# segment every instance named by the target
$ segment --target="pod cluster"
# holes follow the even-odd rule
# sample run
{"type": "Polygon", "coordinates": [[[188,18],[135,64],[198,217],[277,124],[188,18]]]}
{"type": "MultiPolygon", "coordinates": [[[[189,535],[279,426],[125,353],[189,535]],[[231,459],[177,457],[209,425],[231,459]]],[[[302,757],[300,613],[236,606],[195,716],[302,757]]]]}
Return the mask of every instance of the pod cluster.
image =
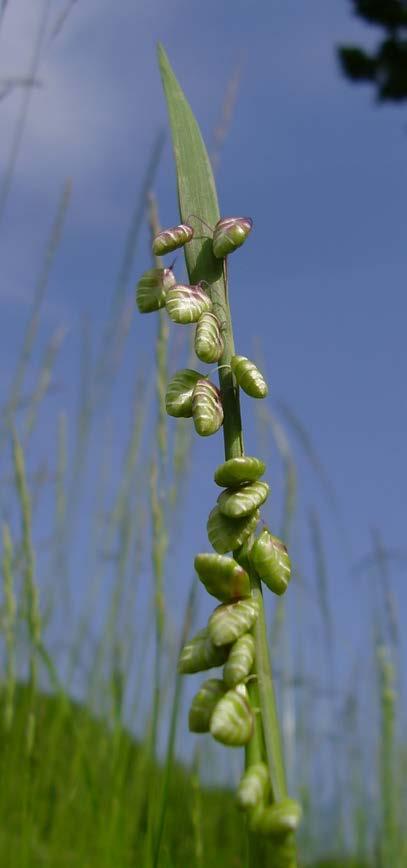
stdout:
{"type": "MultiPolygon", "coordinates": [[[[215,470],[214,481],[222,490],[207,522],[207,533],[214,552],[198,553],[194,563],[196,573],[208,592],[219,601],[204,628],[184,646],[179,661],[179,672],[187,674],[223,666],[222,677],[205,679],[192,701],[189,713],[189,729],[195,733],[211,733],[214,738],[228,746],[244,746],[250,741],[253,731],[255,710],[251,706],[247,683],[250,678],[256,677],[256,652],[255,629],[259,611],[258,604],[251,591],[251,577],[255,574],[278,595],[286,589],[290,576],[290,563],[285,545],[264,527],[256,537],[256,530],[260,517],[260,508],[268,497],[269,485],[261,479],[265,471],[265,463],[256,457],[244,456],[227,460],[215,470]]],[[[247,815],[250,828],[257,834],[272,838],[276,851],[289,854],[294,846],[294,833],[300,821],[300,806],[294,800],[287,798],[278,802],[273,801],[267,764],[260,762],[249,766],[243,774],[237,792],[238,805],[247,815]]]]}
{"type": "MultiPolygon", "coordinates": [[[[264,527],[256,536],[261,507],[268,497],[270,485],[261,479],[265,472],[265,463],[257,457],[242,456],[228,459],[215,470],[214,481],[222,490],[207,520],[207,535],[213,551],[197,554],[194,564],[196,573],[206,589],[218,602],[207,623],[183,648],[178,663],[180,673],[191,674],[223,666],[221,677],[206,678],[193,698],[189,712],[189,729],[195,733],[211,733],[214,739],[228,746],[240,747],[248,744],[253,734],[256,709],[252,708],[246,682],[256,676],[256,623],[259,613],[259,603],[252,593],[252,582],[255,575],[278,596],[286,590],[290,577],[290,561],[285,544],[264,527]]],[[[165,307],[171,319],[177,324],[196,324],[195,351],[200,361],[213,365],[221,360],[224,350],[221,325],[213,311],[211,288],[202,282],[194,286],[177,283],[172,268],[153,268],[144,274],[137,284],[136,301],[141,314],[165,307]]],[[[264,763],[256,763],[245,770],[237,792],[238,805],[247,812],[252,830],[271,837],[283,848],[288,846],[299,821],[299,806],[291,799],[273,803],[268,768],[264,763]]],[[[220,391],[205,374],[186,367],[176,372],[168,384],[165,399],[167,414],[176,417],[191,417],[198,435],[207,436],[219,430],[223,422],[223,409],[220,391]]],[[[216,258],[224,258],[243,244],[253,225],[249,218],[222,218],[213,230],[213,252],[216,258]]],[[[255,364],[245,356],[234,355],[229,363],[236,382],[250,397],[263,398],[268,394],[267,383],[255,364]]],[[[190,242],[194,234],[192,227],[182,224],[159,233],[152,244],[155,255],[166,254],[190,242]]]]}
{"type": "MultiPolygon", "coordinates": [[[[136,302],[140,313],[149,313],[165,307],[170,319],[177,324],[195,324],[195,352],[200,361],[209,364],[217,364],[225,351],[221,325],[214,312],[209,286],[203,281],[195,285],[177,283],[172,267],[162,268],[148,269],[141,277],[136,287],[136,302]]],[[[215,434],[222,426],[224,417],[221,395],[216,385],[210,381],[207,374],[191,369],[182,369],[175,374],[169,382],[165,398],[167,414],[177,417],[192,417],[197,434],[204,437],[215,434]]],[[[216,257],[223,258],[241,245],[251,230],[253,222],[248,218],[222,218],[217,224],[213,232],[213,252],[216,257]]],[[[234,355],[230,363],[237,383],[252,397],[266,397],[267,385],[262,375],[253,362],[243,356],[234,355]]],[[[186,223],[161,231],[153,240],[153,252],[157,257],[172,252],[190,242],[194,235],[194,229],[186,223]]]]}

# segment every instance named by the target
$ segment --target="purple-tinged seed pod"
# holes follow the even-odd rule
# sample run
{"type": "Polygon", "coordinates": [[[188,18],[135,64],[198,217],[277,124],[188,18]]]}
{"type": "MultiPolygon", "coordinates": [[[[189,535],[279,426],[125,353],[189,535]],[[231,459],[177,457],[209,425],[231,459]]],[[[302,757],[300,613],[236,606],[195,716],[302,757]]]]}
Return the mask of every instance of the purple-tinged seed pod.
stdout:
{"type": "Polygon", "coordinates": [[[218,506],[215,506],[210,513],[207,524],[207,530],[209,541],[217,553],[222,554],[239,549],[248,538],[255,530],[260,517],[258,509],[251,514],[240,519],[231,519],[223,515],[218,506]]]}
{"type": "Polygon", "coordinates": [[[216,258],[223,258],[235,250],[242,245],[251,231],[253,224],[252,218],[240,217],[230,217],[219,220],[215,227],[213,237],[213,252],[216,258]]]}
{"type": "Polygon", "coordinates": [[[255,364],[246,357],[239,355],[234,355],[231,360],[231,367],[239,386],[251,397],[260,399],[266,397],[268,393],[268,386],[263,376],[255,364]]]}
{"type": "Polygon", "coordinates": [[[250,596],[251,589],[249,576],[245,570],[232,558],[223,555],[210,553],[200,553],[195,557],[194,566],[199,578],[206,588],[209,593],[218,599],[223,602],[232,602],[241,598],[250,596]]]}
{"type": "Polygon", "coordinates": [[[208,627],[209,635],[214,645],[218,646],[227,645],[234,642],[241,636],[248,632],[253,626],[257,619],[259,612],[259,602],[253,598],[245,598],[234,603],[221,605],[216,608],[212,614],[208,622],[208,627]]]}
{"type": "Polygon", "coordinates": [[[166,309],[171,319],[178,324],[189,324],[198,322],[202,314],[212,310],[212,302],[208,294],[203,288],[201,284],[191,285],[176,284],[169,291],[166,296],[166,309]]]}
{"type": "Polygon", "coordinates": [[[261,460],[255,457],[247,456],[242,456],[229,459],[217,467],[214,475],[214,479],[217,485],[224,487],[232,487],[239,486],[246,483],[257,481],[265,472],[265,463],[261,460]]]}
{"type": "Polygon", "coordinates": [[[192,239],[194,232],[193,228],[186,224],[181,224],[162,231],[154,238],[152,246],[153,253],[157,256],[165,255],[183,246],[192,239]]]}
{"type": "Polygon", "coordinates": [[[138,282],[136,290],[136,302],[140,313],[146,313],[153,312],[165,306],[167,293],[169,289],[175,285],[176,281],[173,272],[171,268],[151,268],[143,274],[138,282]]]}
{"type": "Polygon", "coordinates": [[[224,349],[224,344],[217,317],[212,312],[207,312],[202,314],[197,324],[195,336],[195,351],[198,358],[202,361],[208,363],[216,363],[220,358],[224,349]]]}
{"type": "Polygon", "coordinates": [[[257,539],[254,543],[250,553],[250,560],[256,572],[262,581],[276,594],[282,595],[287,589],[291,574],[291,565],[289,556],[285,544],[278,538],[272,535],[267,528],[264,528],[257,539]]]}
{"type": "Polygon", "coordinates": [[[224,416],[220,393],[216,386],[207,379],[202,378],[197,381],[192,398],[192,413],[195,429],[200,436],[209,436],[217,432],[222,425],[224,416]]]}
{"type": "Polygon", "coordinates": [[[165,397],[166,411],[171,416],[179,418],[187,418],[192,416],[192,399],[194,390],[198,380],[204,378],[202,374],[192,369],[182,369],[175,374],[171,379],[168,384],[165,397]]]}
{"type": "Polygon", "coordinates": [[[252,633],[247,633],[238,638],[232,646],[223,670],[223,678],[228,687],[232,688],[245,680],[251,672],[255,657],[255,641],[252,633]]]}
{"type": "Polygon", "coordinates": [[[265,482],[261,481],[257,481],[243,486],[237,489],[225,489],[218,497],[218,505],[221,512],[229,518],[240,518],[250,514],[264,503],[268,496],[269,490],[269,485],[265,482]]]}
{"type": "Polygon", "coordinates": [[[210,637],[208,627],[201,630],[190,640],[185,644],[181,652],[178,663],[178,671],[182,674],[192,674],[223,665],[227,658],[229,651],[229,646],[215,646],[210,637]]]}
{"type": "Polygon", "coordinates": [[[253,713],[248,700],[247,691],[228,690],[221,699],[220,698],[215,707],[210,720],[210,731],[213,737],[218,741],[227,746],[243,746],[248,743],[253,733],[254,719],[253,713]]]}
{"type": "Polygon", "coordinates": [[[195,695],[192,700],[189,712],[189,731],[197,733],[204,733],[209,731],[211,718],[217,704],[224,695],[227,689],[226,686],[222,680],[211,678],[204,682],[199,690],[195,695]]]}
{"type": "Polygon", "coordinates": [[[242,776],[238,787],[236,796],[238,805],[242,810],[251,811],[258,806],[264,804],[269,795],[270,787],[270,783],[269,772],[266,764],[262,762],[249,766],[242,776]]]}
{"type": "Polygon", "coordinates": [[[291,798],[286,798],[270,805],[256,807],[251,816],[250,825],[252,830],[260,834],[276,838],[282,837],[283,838],[291,833],[295,832],[299,825],[302,813],[300,804],[291,798]]]}

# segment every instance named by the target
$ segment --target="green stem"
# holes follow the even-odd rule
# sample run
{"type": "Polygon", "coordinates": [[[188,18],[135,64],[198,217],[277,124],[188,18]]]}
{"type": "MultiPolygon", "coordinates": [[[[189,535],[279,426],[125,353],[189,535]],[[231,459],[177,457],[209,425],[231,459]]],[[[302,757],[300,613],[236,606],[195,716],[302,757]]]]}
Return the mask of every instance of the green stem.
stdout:
{"type": "MultiPolygon", "coordinates": [[[[274,799],[279,800],[286,795],[285,775],[281,740],[268,646],[263,598],[259,579],[252,577],[252,592],[259,604],[259,617],[254,631],[256,646],[256,668],[258,688],[267,760],[274,799]]],[[[243,455],[244,451],[239,394],[230,366],[234,350],[233,330],[228,299],[227,272],[224,268],[223,281],[218,281],[212,287],[212,299],[216,314],[223,325],[222,333],[224,342],[224,352],[219,362],[219,377],[224,413],[224,446],[226,459],[243,455]]]]}
{"type": "Polygon", "coordinates": [[[254,634],[256,646],[256,665],[258,689],[262,713],[264,738],[274,801],[279,801],[287,795],[281,738],[277,712],[277,708],[267,638],[267,631],[261,585],[260,581],[256,576],[252,576],[252,595],[260,603],[260,612],[254,630],[254,634]]]}

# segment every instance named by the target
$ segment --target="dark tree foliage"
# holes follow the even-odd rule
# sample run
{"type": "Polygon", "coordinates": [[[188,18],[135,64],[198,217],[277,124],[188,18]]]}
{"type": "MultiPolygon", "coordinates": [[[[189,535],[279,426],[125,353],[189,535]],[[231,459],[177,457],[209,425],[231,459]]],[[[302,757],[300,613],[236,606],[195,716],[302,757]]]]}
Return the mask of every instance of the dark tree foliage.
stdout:
{"type": "Polygon", "coordinates": [[[351,0],[356,15],[371,24],[376,25],[385,31],[385,36],[374,53],[370,54],[358,46],[339,46],[338,53],[340,64],[346,76],[354,81],[370,82],[374,85],[378,101],[401,101],[407,99],[407,0],[351,0]]]}

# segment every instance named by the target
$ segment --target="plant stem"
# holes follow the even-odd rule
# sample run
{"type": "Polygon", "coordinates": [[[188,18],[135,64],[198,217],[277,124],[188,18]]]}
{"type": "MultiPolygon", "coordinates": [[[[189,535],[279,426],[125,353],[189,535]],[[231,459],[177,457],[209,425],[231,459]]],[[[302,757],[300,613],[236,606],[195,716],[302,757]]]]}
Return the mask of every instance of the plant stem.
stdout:
{"type": "MultiPolygon", "coordinates": [[[[256,671],[267,760],[274,800],[278,800],[286,796],[286,785],[281,740],[268,646],[263,599],[260,582],[256,576],[252,575],[252,592],[259,605],[259,615],[254,631],[256,646],[256,671]]],[[[231,359],[234,353],[233,327],[228,299],[227,272],[225,268],[223,295],[218,282],[212,289],[212,298],[216,314],[223,325],[222,334],[224,342],[224,352],[219,362],[219,376],[224,412],[224,446],[226,459],[243,455],[244,451],[239,394],[230,366],[231,359]]]]}

